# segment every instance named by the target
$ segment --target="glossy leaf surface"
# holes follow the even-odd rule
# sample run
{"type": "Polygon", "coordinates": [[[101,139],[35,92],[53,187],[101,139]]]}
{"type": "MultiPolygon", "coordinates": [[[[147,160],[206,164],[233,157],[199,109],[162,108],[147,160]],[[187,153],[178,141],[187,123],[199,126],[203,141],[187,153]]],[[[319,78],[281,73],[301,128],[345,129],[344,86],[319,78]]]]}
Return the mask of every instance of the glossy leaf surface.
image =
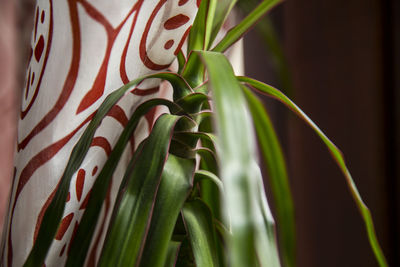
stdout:
{"type": "Polygon", "coordinates": [[[183,209],[183,215],[185,223],[189,236],[195,260],[198,267],[215,267],[219,266],[216,250],[216,238],[214,226],[212,220],[212,215],[208,207],[201,200],[197,199],[197,200],[186,202],[183,209]]]}
{"type": "Polygon", "coordinates": [[[163,168],[166,161],[173,129],[180,117],[172,115],[163,114],[156,122],[151,133],[143,147],[142,152],[138,157],[120,201],[114,209],[112,218],[99,262],[99,266],[132,266],[139,262],[143,253],[143,249],[153,213],[154,203],[159,185],[163,168]]]}
{"type": "Polygon", "coordinates": [[[171,237],[179,214],[193,185],[193,176],[195,168],[195,161],[192,159],[185,159],[169,154],[168,159],[164,167],[159,188],[157,194],[150,227],[139,266],[148,266],[150,267],[163,266],[167,258],[171,237]]]}
{"type": "Polygon", "coordinates": [[[70,186],[71,179],[80,166],[84,159],[89,148],[95,132],[102,120],[111,109],[126,92],[133,89],[139,83],[148,78],[160,78],[170,80],[172,85],[183,90],[188,87],[185,82],[179,75],[165,72],[149,75],[135,80],[128,83],[109,95],[101,105],[72,151],[68,162],[55,194],[51,202],[45,212],[38,233],[35,243],[24,265],[25,266],[40,266],[42,265],[59,226],[63,214],[66,201],[70,186]]]}
{"type": "MultiPolygon", "coordinates": [[[[278,257],[273,238],[261,235],[270,233],[267,231],[259,232],[267,227],[264,220],[260,219],[261,204],[260,199],[257,195],[259,183],[257,174],[259,170],[255,160],[255,151],[254,136],[244,96],[240,86],[235,77],[231,66],[223,54],[203,51],[199,53],[206,66],[215,107],[215,125],[217,136],[217,152],[220,165],[221,177],[225,189],[224,200],[226,219],[231,224],[232,237],[228,243],[230,250],[229,261],[232,266],[257,266],[256,255],[260,244],[259,240],[263,239],[272,243],[262,249],[269,249],[268,253],[275,256],[270,258],[263,262],[264,258],[259,256],[260,266],[277,266],[276,260],[278,257]]],[[[273,225],[273,219],[269,218],[268,223],[273,225]]]]}
{"type": "Polygon", "coordinates": [[[100,214],[102,205],[107,193],[111,180],[113,174],[123,153],[125,148],[143,115],[144,115],[152,108],[159,105],[167,105],[172,113],[179,111],[180,109],[176,104],[164,99],[152,99],[142,104],[137,108],[121,134],[117,142],[95,182],[92,188],[90,197],[83,216],[81,220],[69,252],[66,266],[83,266],[96,226],[96,224],[100,214]]]}

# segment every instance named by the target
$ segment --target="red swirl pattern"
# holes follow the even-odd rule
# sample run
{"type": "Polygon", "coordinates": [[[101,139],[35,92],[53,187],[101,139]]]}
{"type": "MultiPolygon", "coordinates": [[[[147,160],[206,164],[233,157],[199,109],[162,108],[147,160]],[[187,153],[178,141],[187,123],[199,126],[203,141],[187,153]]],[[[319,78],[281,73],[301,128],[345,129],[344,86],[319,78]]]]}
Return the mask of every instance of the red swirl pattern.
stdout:
{"type": "MultiPolygon", "coordinates": [[[[3,239],[0,266],[21,266],[26,258],[36,238],[44,213],[53,197],[72,148],[101,103],[109,93],[131,80],[145,74],[168,68],[186,38],[198,6],[196,0],[120,1],[117,5],[113,2],[105,0],[98,1],[90,0],[37,0],[34,27],[32,34],[30,63],[27,69],[26,84],[23,94],[19,125],[15,176],[6,227],[7,231],[3,239]]],[[[94,181],[134,108],[140,103],[157,95],[159,91],[158,81],[149,81],[125,96],[116,106],[112,108],[98,130],[87,155],[81,167],[73,177],[63,218],[44,265],[51,266],[64,263],[73,237],[86,206],[94,181]]],[[[95,266],[99,249],[104,238],[104,230],[108,223],[117,185],[122,176],[125,164],[121,163],[118,167],[108,192],[93,244],[87,262],[87,266],[95,266]]],[[[153,109],[145,117],[130,144],[132,152],[143,136],[147,135],[157,114],[153,109]]],[[[124,156],[129,156],[129,148],[124,156]]]]}

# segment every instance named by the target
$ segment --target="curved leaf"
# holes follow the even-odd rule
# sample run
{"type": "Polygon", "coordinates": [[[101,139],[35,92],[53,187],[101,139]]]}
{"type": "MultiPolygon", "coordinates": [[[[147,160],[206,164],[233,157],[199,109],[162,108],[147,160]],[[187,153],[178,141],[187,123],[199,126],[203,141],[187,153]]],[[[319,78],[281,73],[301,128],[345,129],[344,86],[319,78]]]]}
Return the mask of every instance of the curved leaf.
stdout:
{"type": "Polygon", "coordinates": [[[201,124],[202,123],[206,120],[208,119],[208,120],[212,118],[213,113],[209,110],[204,110],[197,113],[191,114],[191,118],[192,116],[194,120],[195,120],[197,124],[201,124]]]}
{"type": "Polygon", "coordinates": [[[237,1],[238,0],[218,0],[216,8],[213,23],[212,32],[209,44],[207,48],[209,48],[220,30],[223,24],[227,18],[230,13],[231,9],[233,8],[237,1]]]}
{"type": "Polygon", "coordinates": [[[142,116],[144,115],[152,108],[159,105],[164,105],[168,107],[172,113],[178,112],[179,108],[176,104],[164,99],[151,99],[139,105],[128,122],[106,162],[98,176],[92,188],[88,203],[72,243],[67,259],[66,266],[83,266],[96,226],[99,215],[111,181],[112,176],[118,164],[123,152],[142,116]]]}
{"type": "Polygon", "coordinates": [[[250,109],[263,156],[269,175],[271,187],[274,198],[274,202],[276,206],[276,210],[280,240],[280,244],[282,248],[282,257],[285,263],[285,266],[295,266],[295,220],[292,196],[290,190],[284,158],[279,141],[267,112],[262,104],[254,94],[245,87],[243,89],[250,109]]]}
{"type": "Polygon", "coordinates": [[[67,196],[69,191],[71,179],[80,166],[84,159],[89,148],[95,132],[102,120],[110,110],[115,103],[129,90],[133,89],[137,85],[144,80],[150,78],[159,78],[169,80],[177,92],[192,91],[189,85],[179,75],[166,72],[161,73],[153,74],[142,77],[128,83],[109,95],[100,106],[97,112],[74,147],[55,194],[51,202],[45,212],[38,233],[36,241],[24,265],[25,267],[42,265],[59,226],[63,214],[67,196]]]}
{"type": "Polygon", "coordinates": [[[204,180],[211,181],[218,189],[220,194],[223,194],[224,190],[223,184],[219,178],[214,174],[211,172],[204,170],[199,170],[195,172],[195,174],[194,179],[195,183],[204,180]]]}
{"type": "Polygon", "coordinates": [[[177,104],[182,107],[182,109],[189,113],[196,113],[200,112],[201,107],[203,103],[208,102],[209,98],[206,94],[200,93],[192,93],[188,95],[187,95],[180,99],[173,101],[177,104]]]}
{"type": "Polygon", "coordinates": [[[211,213],[208,207],[201,200],[197,199],[193,201],[186,202],[183,208],[182,212],[187,230],[190,238],[189,238],[196,263],[196,266],[201,267],[214,267],[219,266],[216,250],[216,236],[211,213]]]}
{"type": "Polygon", "coordinates": [[[307,123],[317,134],[327,147],[332,156],[337,163],[345,178],[353,198],[361,214],[365,224],[370,244],[377,260],[380,266],[387,266],[387,263],[377,238],[375,231],[371,214],[368,208],[363,201],[361,197],[349,171],[348,170],[342,153],[317,126],[301,109],[279,90],[273,87],[258,81],[245,77],[237,77],[239,81],[246,83],[259,92],[275,98],[291,109],[297,115],[307,123]]]}
{"type": "Polygon", "coordinates": [[[153,213],[154,203],[160,182],[162,172],[167,156],[174,127],[181,117],[164,114],[158,118],[152,130],[143,147],[142,152],[138,157],[125,189],[118,205],[114,207],[113,215],[99,261],[99,266],[132,266],[139,262],[143,252],[144,243],[146,238],[153,213]]]}
{"type": "MultiPolygon", "coordinates": [[[[293,93],[293,88],[290,70],[289,68],[288,61],[284,52],[282,43],[274,26],[272,21],[271,16],[265,16],[259,20],[256,25],[256,30],[258,35],[263,41],[267,48],[268,52],[268,60],[270,60],[273,65],[279,80],[278,80],[283,92],[290,97],[293,93]]],[[[250,12],[258,5],[259,1],[257,0],[239,0],[238,3],[238,7],[243,10],[246,14],[250,12]]]]}
{"type": "Polygon", "coordinates": [[[218,138],[217,149],[221,173],[221,178],[225,188],[224,201],[226,216],[231,225],[232,237],[228,245],[230,249],[230,262],[232,266],[256,266],[256,250],[259,252],[260,238],[271,242],[268,246],[260,249],[267,249],[270,255],[276,255],[263,263],[264,258],[259,258],[261,266],[277,266],[275,259],[280,259],[275,248],[276,244],[270,236],[262,236],[270,233],[262,230],[267,227],[259,216],[261,205],[258,195],[259,180],[255,177],[258,166],[255,162],[256,155],[255,150],[254,137],[245,99],[240,86],[227,59],[220,53],[202,51],[198,53],[205,63],[208,72],[209,80],[214,102],[216,122],[215,126],[218,138]]]}
{"type": "Polygon", "coordinates": [[[211,38],[213,27],[213,22],[217,4],[218,0],[203,0],[200,4],[198,11],[188,38],[188,53],[194,50],[204,50],[208,48],[211,38]]]}
{"type": "Polygon", "coordinates": [[[147,266],[152,267],[163,266],[168,254],[168,249],[173,231],[179,214],[190,191],[193,185],[193,178],[195,167],[195,161],[191,159],[185,159],[169,154],[168,159],[165,165],[161,178],[161,182],[158,190],[151,222],[150,227],[139,266],[147,266]]]}

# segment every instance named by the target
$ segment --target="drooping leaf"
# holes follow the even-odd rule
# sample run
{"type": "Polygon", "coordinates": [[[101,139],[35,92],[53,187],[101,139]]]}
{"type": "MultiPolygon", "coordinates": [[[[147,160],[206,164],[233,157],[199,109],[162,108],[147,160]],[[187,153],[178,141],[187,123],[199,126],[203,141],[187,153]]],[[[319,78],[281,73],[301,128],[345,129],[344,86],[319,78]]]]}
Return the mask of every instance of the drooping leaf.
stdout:
{"type": "Polygon", "coordinates": [[[380,266],[387,266],[387,262],[377,239],[371,214],[368,208],[363,201],[361,197],[350,173],[346,166],[344,158],[341,152],[318,127],[301,109],[279,90],[266,84],[247,77],[238,77],[238,80],[249,85],[257,91],[272,97],[281,102],[292,110],[297,115],[307,123],[317,134],[326,146],[342,172],[345,178],[353,198],[361,214],[365,224],[370,244],[377,260],[380,266]]]}
{"type": "Polygon", "coordinates": [[[219,171],[219,170],[215,154],[211,149],[202,147],[195,150],[197,154],[199,154],[202,160],[206,166],[206,168],[201,168],[204,169],[215,174],[216,175],[218,175],[219,171]]]}
{"type": "MultiPolygon", "coordinates": [[[[227,244],[230,250],[229,261],[232,266],[257,266],[256,254],[259,248],[261,238],[271,243],[263,249],[269,249],[268,253],[275,256],[263,263],[264,258],[259,258],[261,266],[279,266],[275,259],[279,259],[273,238],[267,236],[259,237],[270,233],[262,230],[267,228],[265,221],[260,219],[259,213],[261,209],[260,199],[257,195],[259,183],[257,175],[258,166],[255,161],[256,156],[255,151],[254,137],[245,99],[239,83],[234,75],[233,70],[225,56],[219,52],[198,52],[206,66],[215,107],[215,125],[217,136],[217,152],[220,165],[221,177],[225,189],[224,202],[227,221],[231,224],[232,237],[227,244]]],[[[274,219],[270,218],[267,222],[272,225],[274,219]]]]}
{"type": "Polygon", "coordinates": [[[182,98],[175,101],[178,105],[182,107],[186,112],[191,113],[199,113],[203,103],[207,102],[210,98],[208,96],[202,93],[193,93],[188,95],[187,95],[182,98]]]}
{"type": "Polygon", "coordinates": [[[295,266],[295,220],[292,196],[290,190],[285,163],[285,161],[279,141],[267,112],[262,104],[254,94],[245,87],[243,88],[247,100],[249,104],[249,108],[251,112],[257,135],[261,148],[261,150],[269,176],[269,178],[276,208],[278,227],[280,240],[280,244],[282,248],[282,257],[285,263],[285,266],[295,266]]]}
{"type": "Polygon", "coordinates": [[[219,266],[216,250],[216,236],[211,213],[208,206],[198,199],[197,200],[186,202],[182,211],[186,227],[196,263],[196,266],[201,267],[214,267],[219,266]]]}
{"type": "Polygon", "coordinates": [[[158,118],[137,160],[133,171],[124,191],[119,203],[115,206],[105,242],[102,251],[98,266],[132,266],[139,262],[143,253],[143,249],[150,224],[155,200],[162,172],[167,156],[174,126],[181,117],[164,114],[158,118]]]}
{"type": "Polygon", "coordinates": [[[221,181],[214,173],[204,170],[199,170],[195,172],[194,180],[195,182],[199,182],[204,180],[211,181],[218,189],[220,194],[222,194],[224,191],[223,185],[221,181]]]}
{"type": "Polygon", "coordinates": [[[123,86],[109,95],[100,106],[97,112],[86,128],[80,139],[74,147],[55,194],[51,202],[45,212],[38,233],[35,243],[24,265],[25,267],[34,266],[42,266],[49,248],[54,238],[60,223],[63,214],[67,196],[69,191],[71,179],[82,163],[88,151],[96,130],[103,119],[113,106],[127,91],[132,89],[145,79],[152,78],[159,78],[169,80],[174,88],[178,88],[182,91],[191,91],[190,87],[179,75],[167,72],[163,72],[142,77],[132,81],[123,86]]]}
{"type": "Polygon", "coordinates": [[[169,154],[168,159],[165,165],[161,178],[161,182],[158,190],[152,217],[150,227],[139,266],[147,266],[152,267],[163,266],[168,254],[168,249],[173,231],[179,214],[188,195],[193,185],[193,178],[195,167],[195,163],[194,159],[185,159],[169,154]]]}
{"type": "Polygon", "coordinates": [[[229,47],[239,40],[246,32],[256,24],[259,19],[269,11],[277,4],[282,0],[265,0],[258,6],[248,15],[237,25],[230,30],[228,32],[224,38],[211,50],[217,52],[222,52],[226,51],[229,47]]]}
{"type": "Polygon", "coordinates": [[[164,105],[168,107],[172,113],[178,112],[181,109],[176,104],[164,99],[151,99],[138,106],[124,129],[111,153],[93,185],[87,206],[71,245],[67,260],[66,265],[72,267],[83,266],[96,226],[96,224],[100,214],[102,205],[107,193],[114,172],[124,151],[125,148],[143,115],[144,115],[152,108],[159,105],[164,105]]]}

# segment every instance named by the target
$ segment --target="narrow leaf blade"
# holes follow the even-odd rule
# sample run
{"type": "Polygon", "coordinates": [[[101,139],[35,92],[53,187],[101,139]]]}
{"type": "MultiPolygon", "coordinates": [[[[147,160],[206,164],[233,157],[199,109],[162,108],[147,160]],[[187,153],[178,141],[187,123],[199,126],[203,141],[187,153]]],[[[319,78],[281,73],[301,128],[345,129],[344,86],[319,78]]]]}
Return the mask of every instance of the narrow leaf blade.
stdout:
{"type": "Polygon", "coordinates": [[[146,237],[153,210],[155,200],[164,164],[166,160],[173,129],[179,118],[178,116],[163,114],[156,122],[151,133],[143,147],[141,155],[138,158],[129,181],[119,204],[113,211],[113,219],[110,224],[99,262],[99,266],[131,266],[140,261],[140,257],[143,252],[144,241],[146,237]]]}
{"type": "Polygon", "coordinates": [[[209,209],[201,200],[197,199],[197,200],[186,202],[182,211],[187,231],[188,231],[193,252],[197,267],[215,267],[219,266],[216,250],[216,238],[215,229],[213,223],[211,211],[209,209]]]}
{"type": "MultiPolygon", "coordinates": [[[[235,77],[231,65],[222,53],[204,52],[198,52],[204,62],[208,72],[209,80],[214,102],[216,122],[215,126],[218,140],[217,147],[218,157],[220,165],[221,175],[225,190],[224,198],[225,210],[229,213],[226,217],[230,220],[232,237],[228,245],[230,249],[230,265],[235,266],[256,266],[256,250],[259,251],[259,235],[268,234],[267,231],[259,231],[265,228],[264,221],[260,219],[259,214],[261,208],[258,193],[259,180],[255,175],[258,167],[256,163],[254,137],[245,99],[240,86],[235,77]]],[[[275,259],[280,259],[275,248],[277,244],[273,243],[262,249],[270,249],[269,253],[276,256],[265,262],[259,262],[263,266],[277,266],[275,259]]],[[[275,242],[267,235],[264,239],[270,242],[275,242]]],[[[273,219],[269,218],[268,224],[273,224],[273,219]]]]}
{"type": "Polygon", "coordinates": [[[213,22],[217,4],[217,0],[203,0],[200,5],[189,36],[188,43],[188,52],[195,50],[207,49],[210,43],[213,26],[213,22]]]}
{"type": "Polygon", "coordinates": [[[195,161],[192,159],[185,159],[169,154],[168,159],[166,163],[162,174],[161,181],[158,191],[149,232],[146,241],[141,259],[140,266],[148,266],[150,267],[163,266],[168,254],[168,248],[178,216],[191,189],[193,184],[193,176],[195,168],[195,161]]]}
{"type": "Polygon", "coordinates": [[[215,14],[213,22],[212,31],[210,39],[209,48],[212,43],[217,35],[226,19],[230,13],[230,12],[234,6],[236,4],[237,0],[218,0],[217,3],[215,14]]]}
{"type": "Polygon", "coordinates": [[[96,226],[96,224],[100,214],[102,205],[107,193],[111,180],[113,174],[118,164],[123,152],[142,116],[144,115],[152,108],[159,105],[165,105],[170,108],[170,111],[175,112],[180,109],[173,103],[164,99],[152,99],[145,102],[137,108],[121,134],[116,144],[92,187],[90,197],[85,211],[73,240],[67,259],[66,266],[83,266],[96,226]]]}
{"type": "Polygon", "coordinates": [[[387,262],[377,239],[371,214],[368,208],[362,199],[351,175],[345,163],[342,153],[333,143],[303,111],[285,95],[277,89],[264,83],[245,77],[238,77],[238,80],[249,85],[257,91],[263,93],[276,99],[285,105],[308,124],[316,133],[326,146],[342,172],[346,180],[348,187],[364,221],[371,247],[380,266],[387,266],[387,262]]]}
{"type": "Polygon", "coordinates": [[[265,0],[258,6],[247,16],[237,25],[229,31],[226,36],[211,50],[217,52],[223,52],[225,51],[236,42],[250,29],[258,22],[258,20],[274,7],[277,4],[282,0],[265,0]]]}
{"type": "Polygon", "coordinates": [[[66,167],[62,176],[55,194],[51,202],[45,212],[38,233],[35,243],[24,264],[25,267],[42,265],[59,226],[64,210],[67,196],[69,191],[71,179],[82,163],[88,151],[94,135],[102,120],[110,110],[121,98],[127,91],[132,89],[141,82],[146,79],[153,78],[159,78],[167,80],[171,83],[174,88],[174,93],[180,89],[179,95],[183,95],[182,91],[192,91],[190,87],[181,76],[173,73],[166,72],[162,72],[145,76],[132,81],[123,86],[109,95],[100,106],[93,118],[76,144],[72,151],[66,167]]]}
{"type": "Polygon", "coordinates": [[[274,202],[276,206],[276,210],[280,242],[282,249],[282,257],[285,263],[285,266],[295,266],[295,220],[293,202],[286,170],[285,161],[278,138],[276,134],[267,112],[261,102],[246,87],[243,88],[247,100],[249,104],[249,108],[251,112],[261,149],[269,175],[271,187],[274,198],[274,202]]]}

